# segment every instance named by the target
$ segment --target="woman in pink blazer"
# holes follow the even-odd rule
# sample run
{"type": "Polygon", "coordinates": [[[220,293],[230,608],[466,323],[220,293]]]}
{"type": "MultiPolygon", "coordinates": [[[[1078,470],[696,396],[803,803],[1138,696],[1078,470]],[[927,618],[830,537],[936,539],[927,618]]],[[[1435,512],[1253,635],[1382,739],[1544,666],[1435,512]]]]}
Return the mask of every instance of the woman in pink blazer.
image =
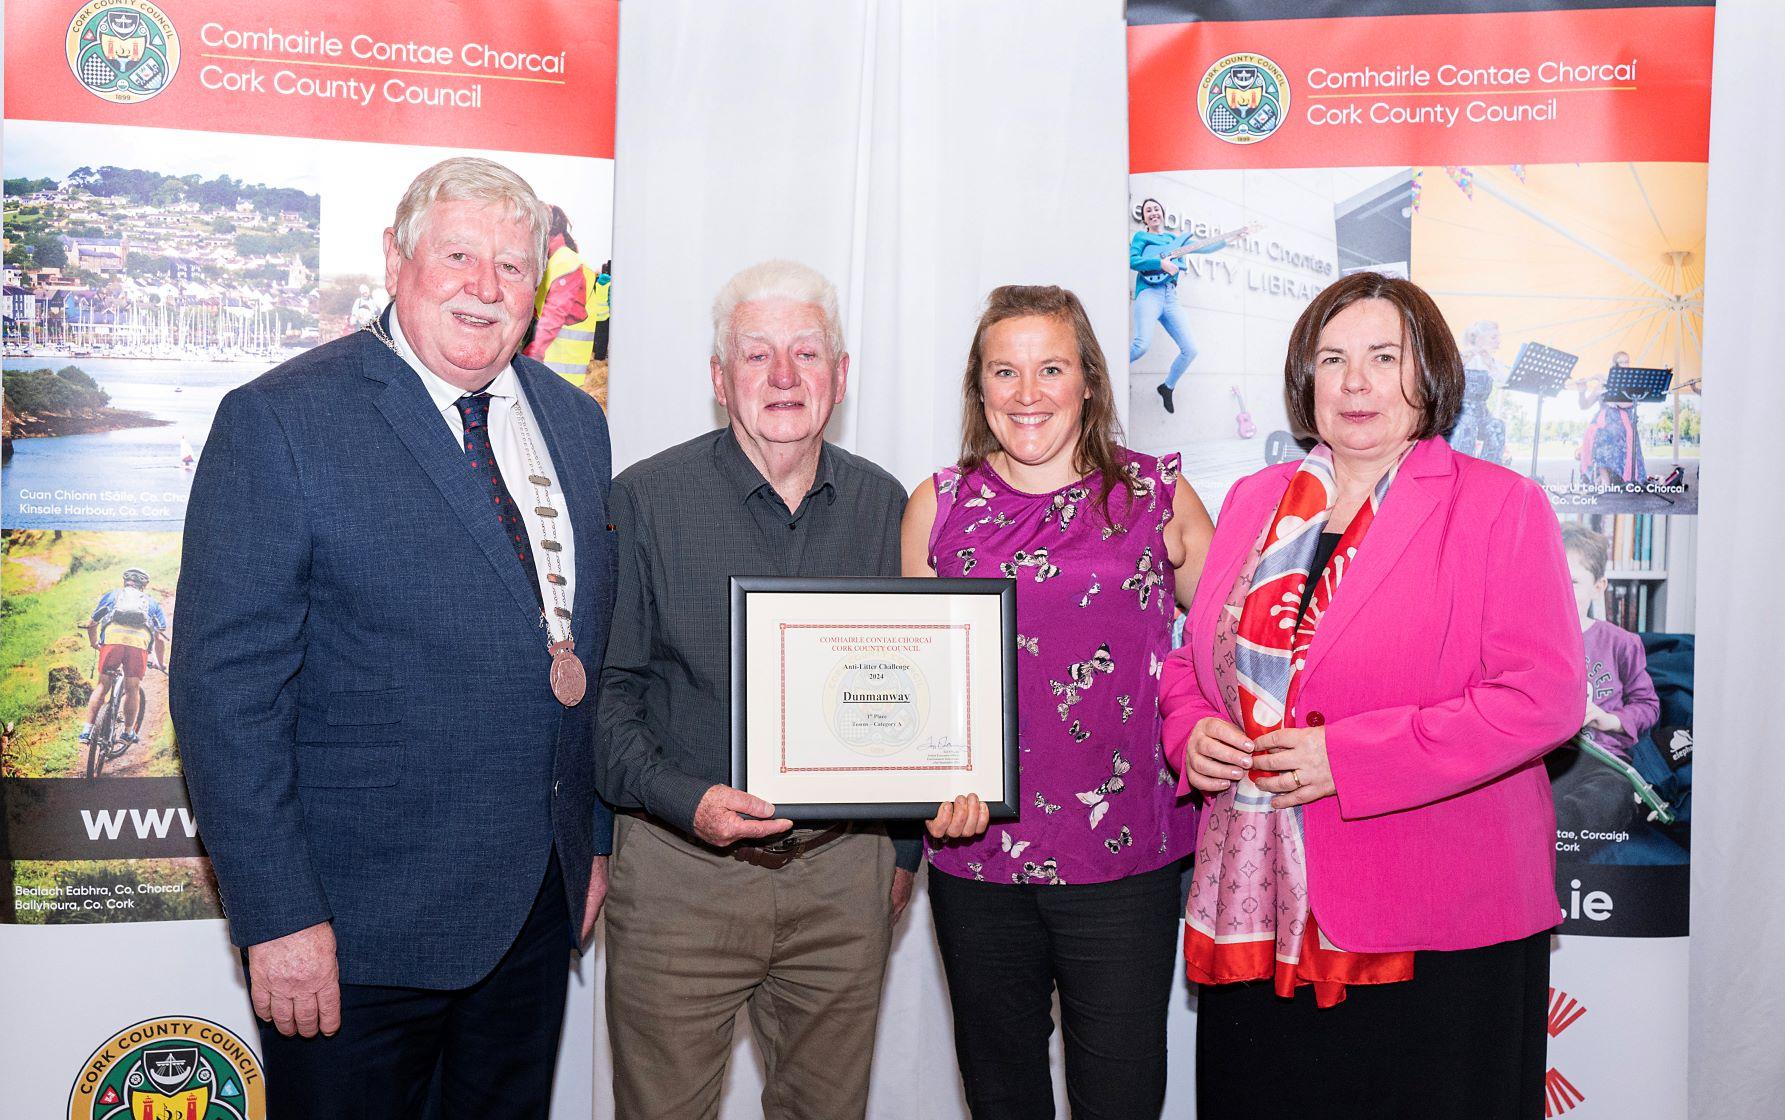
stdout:
{"type": "Polygon", "coordinates": [[[1184,941],[1190,978],[1200,983],[1197,1050],[1199,1114],[1298,1117],[1337,1115],[1537,1118],[1542,1116],[1549,931],[1561,918],[1554,885],[1554,813],[1542,757],[1583,723],[1583,651],[1557,519],[1538,485],[1501,467],[1456,453],[1442,439],[1459,412],[1465,380],[1453,338],[1431,298],[1412,283],[1363,272],[1334,283],[1314,300],[1293,329],[1284,371],[1291,423],[1320,441],[1304,463],[1273,467],[1240,481],[1225,500],[1180,648],[1165,662],[1161,690],[1165,747],[1182,780],[1205,799],[1184,941]]]}

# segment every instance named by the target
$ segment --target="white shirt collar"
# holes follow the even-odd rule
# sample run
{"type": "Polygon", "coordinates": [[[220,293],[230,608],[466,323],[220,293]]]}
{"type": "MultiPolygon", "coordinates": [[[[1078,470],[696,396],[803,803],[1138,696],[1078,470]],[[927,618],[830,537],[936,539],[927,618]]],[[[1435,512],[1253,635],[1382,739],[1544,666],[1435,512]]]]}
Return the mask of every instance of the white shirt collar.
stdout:
{"type": "MultiPolygon", "coordinates": [[[[436,408],[444,414],[450,412],[457,414],[457,399],[468,394],[465,390],[444,380],[427,368],[416,356],[406,340],[393,304],[390,316],[390,334],[399,354],[418,375],[436,408]]],[[[519,396],[518,378],[509,362],[485,390],[493,398],[512,400],[519,396]]]]}

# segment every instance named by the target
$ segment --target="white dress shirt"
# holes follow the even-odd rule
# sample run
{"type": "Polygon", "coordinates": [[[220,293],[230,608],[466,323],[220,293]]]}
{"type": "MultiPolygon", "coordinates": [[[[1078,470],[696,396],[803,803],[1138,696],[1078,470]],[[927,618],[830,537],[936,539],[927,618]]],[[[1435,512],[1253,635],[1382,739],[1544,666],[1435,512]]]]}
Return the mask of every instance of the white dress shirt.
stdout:
{"type": "MultiPolygon", "coordinates": [[[[535,562],[536,576],[546,609],[551,641],[568,637],[570,624],[552,614],[556,591],[567,609],[574,610],[575,545],[568,503],[540,427],[510,363],[484,390],[491,397],[488,421],[490,439],[502,477],[525,522],[535,562]],[[549,554],[539,543],[546,537],[547,520],[536,513],[538,490],[527,478],[532,474],[516,413],[524,413],[533,450],[551,483],[545,503],[559,512],[553,523],[551,536],[562,545],[556,568],[567,582],[556,589],[544,578],[551,569],[549,554]]],[[[415,370],[449,430],[454,445],[463,453],[463,420],[456,401],[467,393],[427,369],[409,348],[393,308],[390,333],[402,358],[415,370]]]]}

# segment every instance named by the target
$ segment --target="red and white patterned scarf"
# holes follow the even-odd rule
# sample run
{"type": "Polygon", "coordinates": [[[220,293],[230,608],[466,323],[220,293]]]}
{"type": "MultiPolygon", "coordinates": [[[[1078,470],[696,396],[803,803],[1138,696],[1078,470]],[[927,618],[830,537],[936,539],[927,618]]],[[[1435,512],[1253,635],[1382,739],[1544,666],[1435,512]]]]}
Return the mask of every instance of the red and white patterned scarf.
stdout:
{"type": "MultiPolygon", "coordinates": [[[[1341,1002],[1347,983],[1390,983],[1412,977],[1412,953],[1363,954],[1341,951],[1319,932],[1309,894],[1301,808],[1271,809],[1271,796],[1253,783],[1268,772],[1256,770],[1211,800],[1203,815],[1186,917],[1185,952],[1189,980],[1206,985],[1272,979],[1278,994],[1289,998],[1300,985],[1313,984],[1320,1007],[1341,1002]]],[[[1399,468],[1391,468],[1349,523],[1298,619],[1309,572],[1337,496],[1331,450],[1322,443],[1302,463],[1240,572],[1217,624],[1214,670],[1230,719],[1254,740],[1286,725],[1286,713],[1295,712],[1307,650],[1399,468]]]]}

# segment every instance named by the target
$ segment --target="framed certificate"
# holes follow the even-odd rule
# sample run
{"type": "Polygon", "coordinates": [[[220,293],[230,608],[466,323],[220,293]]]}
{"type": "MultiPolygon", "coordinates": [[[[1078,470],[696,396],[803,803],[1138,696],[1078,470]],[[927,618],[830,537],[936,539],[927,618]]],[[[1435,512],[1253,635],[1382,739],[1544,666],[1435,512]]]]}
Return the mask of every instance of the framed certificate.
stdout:
{"type": "Polygon", "coordinates": [[[731,577],[732,785],[773,802],[778,816],[799,820],[930,818],[941,801],[976,792],[995,817],[1015,817],[1018,803],[1015,584],[1009,579],[731,577]]]}

